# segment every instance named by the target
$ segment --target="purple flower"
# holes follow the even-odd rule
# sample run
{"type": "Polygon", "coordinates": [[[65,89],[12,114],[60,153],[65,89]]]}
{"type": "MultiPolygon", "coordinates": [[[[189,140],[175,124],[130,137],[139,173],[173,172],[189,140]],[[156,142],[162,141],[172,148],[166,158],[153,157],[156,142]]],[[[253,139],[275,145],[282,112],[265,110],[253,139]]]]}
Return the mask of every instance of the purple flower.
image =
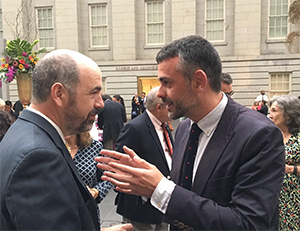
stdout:
{"type": "Polygon", "coordinates": [[[30,69],[30,66],[26,63],[24,67],[25,67],[26,70],[30,69]]]}
{"type": "Polygon", "coordinates": [[[4,75],[8,76],[7,77],[7,81],[9,82],[13,81],[13,76],[14,78],[15,73],[14,69],[11,68],[7,70],[10,71],[4,75]]]}
{"type": "Polygon", "coordinates": [[[0,89],[2,86],[2,81],[0,79],[0,89]]]}
{"type": "Polygon", "coordinates": [[[23,57],[24,56],[27,56],[27,53],[26,52],[22,52],[23,57]]]}

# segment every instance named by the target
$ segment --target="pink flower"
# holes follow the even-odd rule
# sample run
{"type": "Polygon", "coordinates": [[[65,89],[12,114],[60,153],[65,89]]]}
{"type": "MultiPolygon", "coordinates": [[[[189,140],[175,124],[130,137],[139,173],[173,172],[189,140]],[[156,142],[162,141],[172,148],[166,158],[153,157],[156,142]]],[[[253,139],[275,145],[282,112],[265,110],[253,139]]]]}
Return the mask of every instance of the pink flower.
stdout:
{"type": "Polygon", "coordinates": [[[27,53],[26,52],[22,52],[23,57],[24,56],[27,56],[27,53]]]}
{"type": "Polygon", "coordinates": [[[2,81],[0,79],[0,89],[2,86],[2,81]]]}
{"type": "Polygon", "coordinates": [[[25,67],[26,70],[30,69],[30,66],[26,63],[24,67],[25,67]]]}
{"type": "Polygon", "coordinates": [[[18,62],[17,61],[13,61],[13,66],[18,66],[18,62]]]}

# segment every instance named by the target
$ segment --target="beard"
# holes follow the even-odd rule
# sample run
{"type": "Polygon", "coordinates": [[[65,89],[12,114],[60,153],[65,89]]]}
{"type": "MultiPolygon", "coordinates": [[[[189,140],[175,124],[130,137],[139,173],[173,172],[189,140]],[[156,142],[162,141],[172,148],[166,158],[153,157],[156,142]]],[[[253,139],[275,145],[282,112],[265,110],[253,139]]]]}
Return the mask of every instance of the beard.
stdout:
{"type": "Polygon", "coordinates": [[[84,121],[78,114],[78,111],[76,105],[70,102],[66,109],[65,115],[66,127],[68,134],[73,135],[79,134],[83,132],[90,131],[92,128],[94,121],[94,119],[91,119],[90,116],[93,116],[97,114],[99,110],[95,108],[89,112],[89,113],[85,119],[84,121]]]}
{"type": "Polygon", "coordinates": [[[162,99],[165,104],[168,105],[172,104],[173,105],[175,109],[171,113],[169,110],[169,117],[173,120],[179,119],[181,117],[188,117],[189,111],[196,106],[197,106],[197,101],[195,97],[191,94],[192,90],[190,86],[187,86],[186,90],[184,94],[180,99],[176,101],[172,101],[171,99],[167,97],[162,99]]]}

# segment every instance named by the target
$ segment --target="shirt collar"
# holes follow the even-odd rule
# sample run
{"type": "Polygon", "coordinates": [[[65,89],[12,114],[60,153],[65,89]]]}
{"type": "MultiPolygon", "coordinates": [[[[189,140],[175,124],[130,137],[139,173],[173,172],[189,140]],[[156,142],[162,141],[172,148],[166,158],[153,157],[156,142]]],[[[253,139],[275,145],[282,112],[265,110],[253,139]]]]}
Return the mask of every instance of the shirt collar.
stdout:
{"type": "MultiPolygon", "coordinates": [[[[228,102],[228,99],[226,95],[222,92],[222,99],[218,105],[207,115],[197,123],[198,126],[203,132],[206,136],[210,136],[210,135],[216,128],[220,120],[223,113],[228,102]]],[[[191,120],[191,125],[195,122],[191,120]]]]}
{"type": "Polygon", "coordinates": [[[147,108],[146,111],[151,121],[156,129],[160,129],[162,124],[163,123],[158,120],[160,119],[157,119],[147,108]]]}
{"type": "Polygon", "coordinates": [[[50,123],[56,130],[60,136],[64,143],[66,143],[63,133],[59,127],[49,118],[41,112],[31,107],[29,107],[25,110],[28,110],[32,112],[37,114],[42,117],[50,123]]]}

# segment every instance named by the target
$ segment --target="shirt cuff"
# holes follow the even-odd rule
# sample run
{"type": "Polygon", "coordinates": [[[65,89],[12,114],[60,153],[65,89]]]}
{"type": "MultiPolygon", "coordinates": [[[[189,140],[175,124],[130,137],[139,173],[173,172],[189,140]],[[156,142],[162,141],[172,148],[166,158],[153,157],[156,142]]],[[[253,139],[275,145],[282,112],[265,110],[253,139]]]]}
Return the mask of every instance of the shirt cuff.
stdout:
{"type": "Polygon", "coordinates": [[[164,177],[159,183],[155,189],[151,197],[151,199],[150,201],[153,206],[160,211],[165,214],[171,197],[173,191],[176,185],[173,181],[171,181],[164,177]]]}

